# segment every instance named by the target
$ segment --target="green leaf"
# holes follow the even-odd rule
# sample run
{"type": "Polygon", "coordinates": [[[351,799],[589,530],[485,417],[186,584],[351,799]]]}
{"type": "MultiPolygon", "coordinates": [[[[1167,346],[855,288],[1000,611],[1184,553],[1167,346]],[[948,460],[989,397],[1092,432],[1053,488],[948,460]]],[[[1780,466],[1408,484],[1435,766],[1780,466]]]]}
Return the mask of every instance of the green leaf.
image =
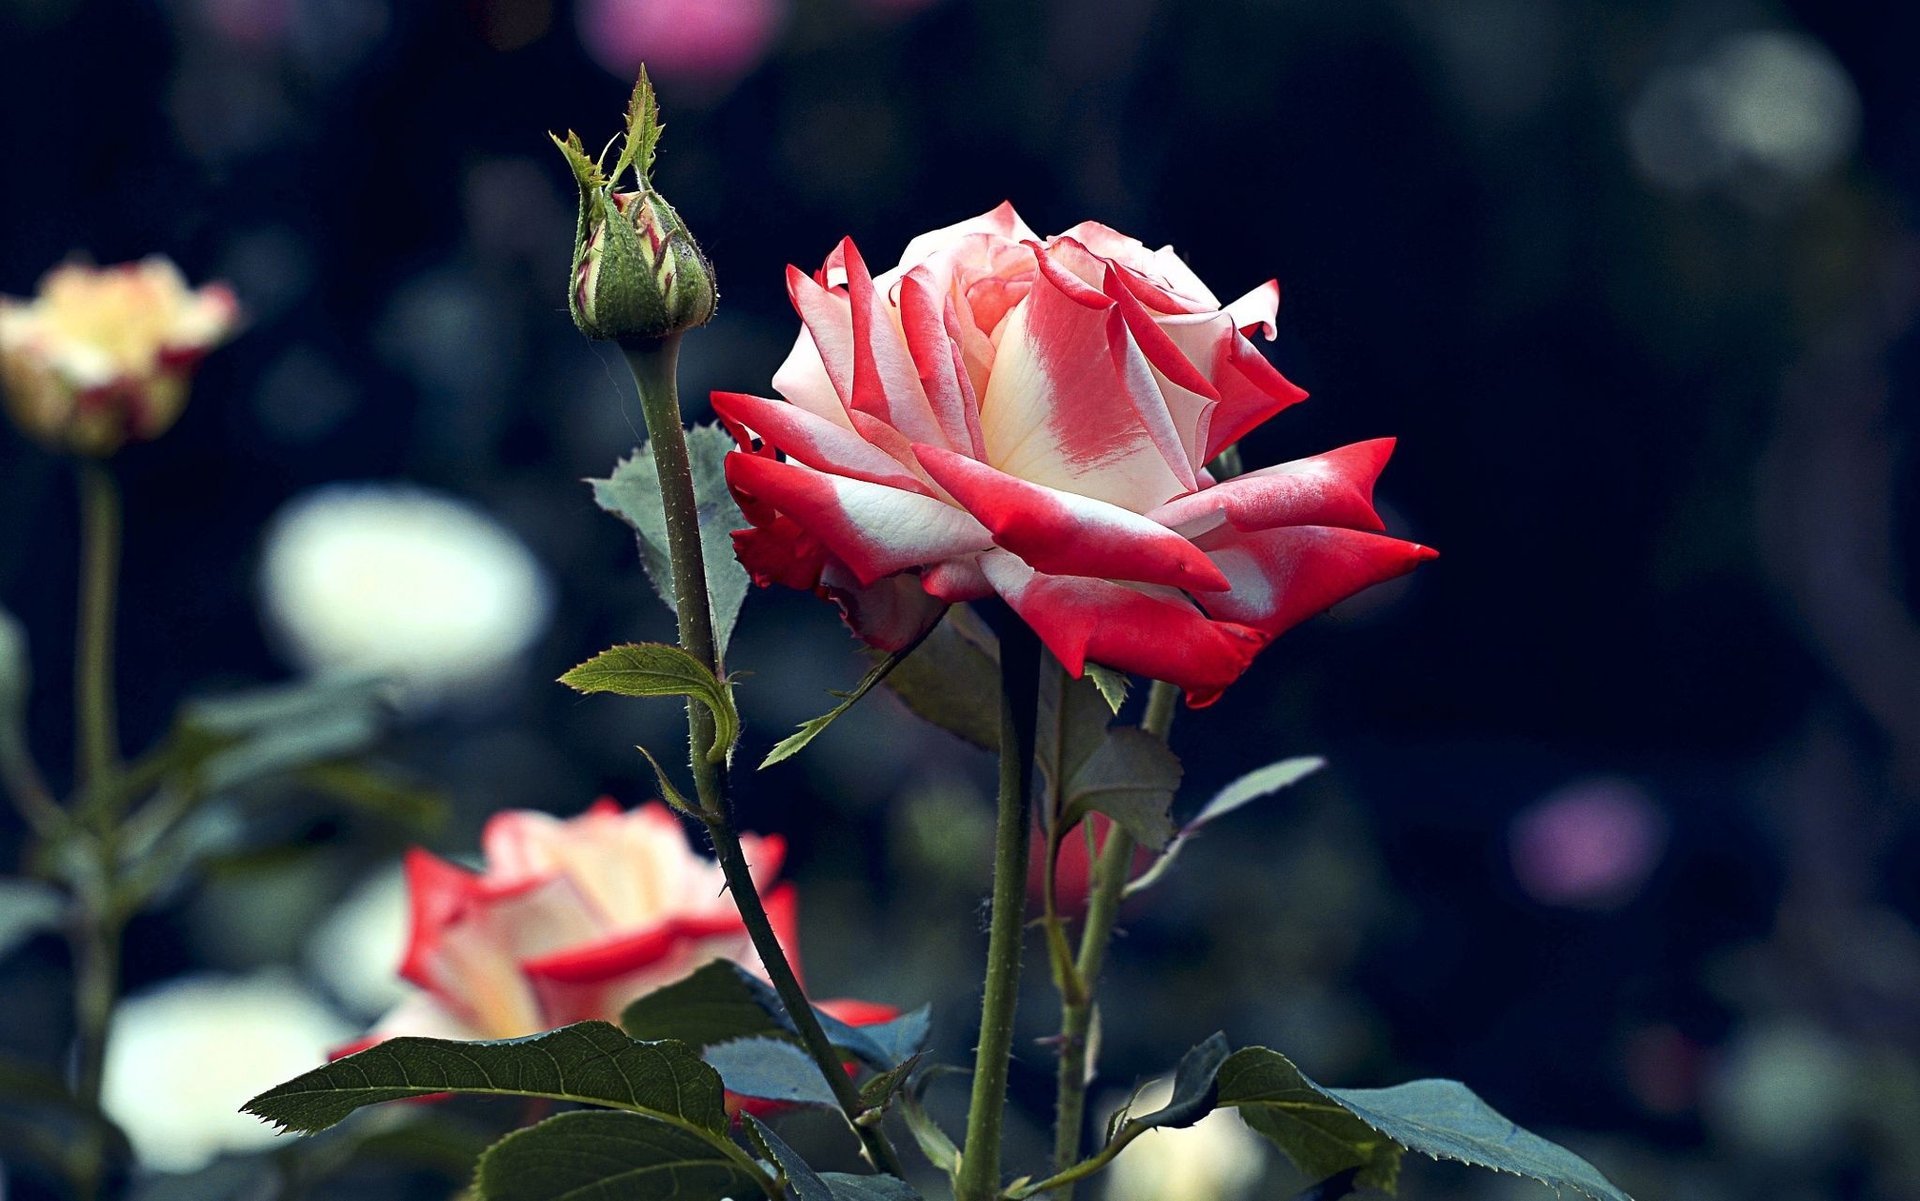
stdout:
{"type": "Polygon", "coordinates": [[[705,1047],[703,1059],[718,1073],[727,1090],[738,1095],[792,1104],[837,1107],[837,1098],[823,1078],[819,1066],[795,1043],[775,1038],[748,1038],[705,1047]]]}
{"type": "Polygon", "coordinates": [[[1125,701],[1130,685],[1130,677],[1124,673],[1088,661],[1084,666],[1084,676],[1092,681],[1107,704],[1111,713],[1117,715],[1125,701]]]}
{"type": "Polygon", "coordinates": [[[178,713],[177,754],[168,766],[170,774],[192,774],[200,790],[210,794],[231,790],[279,773],[292,772],[364,752],[382,737],[391,719],[390,686],[378,678],[352,677],[276,686],[186,702],[178,713]]]}
{"type": "Polygon", "coordinates": [[[432,831],[444,824],[448,814],[448,800],[439,793],[379,768],[351,761],[317,763],[301,771],[297,778],[301,784],[351,806],[417,831],[432,831]]]}
{"type": "Polygon", "coordinates": [[[643,64],[640,70],[628,104],[625,143],[612,174],[616,181],[627,167],[633,166],[642,185],[648,182],[657,152],[658,143],[664,127],[660,120],[658,102],[643,64]]]}
{"type": "MultiPolygon", "coordinates": [[[[678,981],[640,997],[628,1005],[621,1017],[622,1026],[636,1039],[673,1039],[701,1048],[745,1038],[791,1038],[798,1037],[775,991],[764,981],[732,961],[714,960],[678,981]]],[[[830,1042],[878,1069],[890,1069],[923,1049],[929,1032],[930,1011],[925,1006],[886,1023],[855,1028],[816,1008],[814,1012],[830,1042]]]]}
{"type": "Polygon", "coordinates": [[[715,719],[715,741],[707,753],[708,762],[720,762],[730,751],[738,737],[739,720],[729,687],[718,680],[706,666],[679,647],[649,643],[616,645],[562,674],[558,681],[583,693],[609,693],[632,697],[686,696],[708,707],[715,719]]]}
{"type": "Polygon", "coordinates": [[[959,1150],[951,1139],[926,1110],[914,1093],[910,1091],[901,1095],[898,1108],[922,1153],[935,1167],[952,1176],[958,1172],[960,1156],[959,1150]]]}
{"type": "Polygon", "coordinates": [[[1276,1143],[1305,1172],[1318,1178],[1356,1167],[1360,1186],[1393,1189],[1401,1149],[1535,1179],[1559,1192],[1571,1191],[1594,1201],[1631,1201],[1586,1160],[1513,1124],[1460,1082],[1428,1079],[1382,1089],[1328,1090],[1308,1079],[1286,1057],[1263,1047],[1234,1052],[1218,1071],[1218,1105],[1239,1107],[1248,1124],[1276,1143]]]}
{"type": "Polygon", "coordinates": [[[858,1175],[835,1172],[823,1172],[818,1176],[828,1187],[834,1201],[923,1201],[922,1197],[904,1181],[889,1175],[858,1175]]]}
{"type": "Polygon", "coordinates": [[[1307,1078],[1285,1057],[1261,1047],[1236,1052],[1222,1064],[1217,1076],[1217,1106],[1239,1108],[1246,1123],[1278,1146],[1304,1174],[1317,1179],[1351,1168],[1359,1168],[1358,1185],[1393,1192],[1397,1183],[1402,1148],[1307,1078]]]}
{"type": "Polygon", "coordinates": [[[685,814],[695,817],[700,816],[700,811],[677,787],[654,755],[644,746],[636,745],[636,750],[645,758],[656,777],[657,786],[662,798],[674,808],[685,814]]]}
{"type": "Polygon", "coordinates": [[[564,139],[549,132],[550,138],[566,159],[581,191],[590,191],[605,185],[607,181],[596,162],[586,151],[577,133],[570,130],[564,139]]]}
{"type": "Polygon", "coordinates": [[[1035,741],[1035,754],[1041,790],[1040,810],[1063,836],[1073,823],[1057,820],[1066,803],[1065,794],[1073,777],[1103,745],[1113,713],[1092,679],[1073,680],[1061,670],[1044,674],[1039,697],[1035,741]]]}
{"type": "Polygon", "coordinates": [[[1060,821],[1061,832],[1069,830],[1091,811],[1102,812],[1125,828],[1143,845],[1156,850],[1167,846],[1174,833],[1169,811],[1183,771],[1179,760],[1161,738],[1136,728],[1126,727],[1109,731],[1104,741],[1071,776],[1066,787],[1060,821]]]}
{"type": "Polygon", "coordinates": [[[1171,1096],[1167,1104],[1154,1112],[1130,1119],[1130,1124],[1146,1128],[1183,1128],[1193,1125],[1214,1109],[1217,1090],[1216,1074],[1232,1052],[1224,1033],[1217,1033],[1188,1051],[1176,1068],[1171,1096]]]}
{"type": "Polygon", "coordinates": [[[1197,815],[1182,826],[1164,852],[1147,871],[1127,885],[1124,895],[1131,896],[1155,884],[1169,869],[1175,857],[1192,835],[1211,822],[1255,800],[1290,786],[1324,767],[1325,760],[1316,756],[1302,756],[1282,760],[1243,775],[1225,787],[1203,806],[1197,815]]]}
{"type": "Polygon", "coordinates": [[[862,1085],[859,1095],[862,1112],[878,1111],[884,1112],[918,1065],[924,1053],[916,1053],[899,1064],[874,1076],[862,1085]]]}
{"type": "Polygon", "coordinates": [[[541,1097],[624,1109],[714,1131],[726,1129],[720,1077],[683,1042],[638,1042],[608,1023],[589,1021],[521,1039],[473,1042],[411,1037],[393,1038],[299,1076],[249,1100],[242,1109],[288,1130],[311,1133],[330,1127],[365,1105],[444,1092],[541,1097]]]}
{"type": "Polygon", "coordinates": [[[753,1115],[744,1113],[743,1122],[751,1138],[763,1148],[767,1158],[785,1178],[787,1201],[834,1201],[834,1193],[828,1184],[789,1146],[775,1132],[753,1115]]]}
{"type": "Polygon", "coordinates": [[[475,1201],[698,1201],[728,1197],[741,1201],[764,1196],[763,1188],[745,1166],[695,1134],[629,1113],[584,1111],[562,1114],[506,1136],[481,1156],[474,1179],[475,1201]]]}
{"type": "MultiPolygon", "coordinates": [[[[733,438],[717,425],[700,425],[687,431],[687,447],[692,470],[698,519],[717,651],[723,658],[750,586],[750,578],[733,553],[731,533],[748,525],[726,484],[723,461],[734,446],[733,438]]],[[[609,478],[590,480],[597,505],[622,519],[636,532],[643,564],[656,591],[669,608],[677,612],[666,524],[656,469],[649,449],[643,446],[617,465],[609,478]]]]}
{"type": "Polygon", "coordinates": [[[917,715],[983,749],[994,750],[998,747],[1000,691],[997,642],[982,620],[966,604],[952,607],[918,647],[885,680],[889,688],[917,715]]]}
{"type": "Polygon", "coordinates": [[[59,928],[68,910],[67,898],[59,890],[41,881],[13,877],[0,879],[0,959],[4,959],[36,935],[59,928]]]}
{"type": "Polygon", "coordinates": [[[933,626],[911,644],[882,658],[849,692],[832,694],[842,698],[841,703],[825,714],[803,723],[796,733],[779,742],[758,766],[763,770],[796,754],[895,670],[932,633],[933,626]]]}

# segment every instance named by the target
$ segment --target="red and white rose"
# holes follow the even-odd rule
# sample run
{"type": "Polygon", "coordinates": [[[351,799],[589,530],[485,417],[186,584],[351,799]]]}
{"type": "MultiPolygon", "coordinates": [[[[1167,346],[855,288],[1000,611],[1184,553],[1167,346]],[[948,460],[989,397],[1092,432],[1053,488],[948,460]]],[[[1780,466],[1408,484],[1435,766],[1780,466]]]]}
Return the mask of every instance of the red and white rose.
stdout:
{"type": "Polygon", "coordinates": [[[231,290],[219,283],[192,290],[170,260],[156,258],[102,268],[70,263],[46,273],[33,299],[0,298],[0,392],[14,421],[26,434],[53,448],[88,455],[110,455],[126,442],[155,439],[176,421],[186,405],[192,373],[205,354],[233,336],[240,314],[231,290]]]}
{"type": "MultiPolygon", "coordinates": [[[[420,990],[383,1017],[354,1050],[391,1036],[413,1035],[465,1040],[519,1037],[586,1019],[616,1021],[628,1002],[722,957],[764,973],[716,863],[694,852],[678,818],[656,802],[626,812],[604,798],[578,817],[565,820],[534,811],[505,811],[491,818],[483,833],[484,871],[472,871],[416,848],[406,859],[412,930],[399,973],[420,990]]],[[[742,835],[742,844],[777,935],[792,959],[796,941],[796,900],[792,884],[774,885],[785,853],[781,837],[742,835]]],[[[896,1011],[858,1001],[838,1005],[846,1020],[862,1023],[890,1018],[896,1011]]]]}
{"type": "Polygon", "coordinates": [[[728,481],[752,527],[735,534],[736,552],[758,581],[814,589],[839,601],[851,627],[873,646],[898,650],[924,631],[948,604],[1000,595],[1076,676],[1088,661],[1180,684],[1194,705],[1212,701],[1277,634],[1334,603],[1434,556],[1430,548],[1384,536],[1370,493],[1394,443],[1382,438],[1216,482],[1205,464],[1274,414],[1304,397],[1248,341],[1255,329],[1273,337],[1279,288],[1271,281],[1225,306],[1168,247],[1156,250],[1095,222],[1041,240],[1006,203],[987,214],[913,239],[896,267],[874,276],[850,239],[842,242],[813,276],[789,267],[788,292],[805,326],[772,384],[782,399],[718,392],[712,402],[741,447],[727,458],[728,481]]]}

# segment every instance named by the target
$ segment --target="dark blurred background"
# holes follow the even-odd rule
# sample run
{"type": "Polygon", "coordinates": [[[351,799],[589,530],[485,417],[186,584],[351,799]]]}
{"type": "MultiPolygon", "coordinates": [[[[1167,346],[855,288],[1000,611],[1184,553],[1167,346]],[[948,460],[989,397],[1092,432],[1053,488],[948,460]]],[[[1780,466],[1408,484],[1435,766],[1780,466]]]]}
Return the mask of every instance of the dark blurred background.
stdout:
{"type": "MultiPolygon", "coordinates": [[[[263,529],[289,499],[333,480],[410,481],[490,513],[531,550],[554,600],[509,668],[408,705],[389,755],[454,803],[439,849],[468,852],[487,813],[511,805],[574,813],[604,790],[631,804],[652,790],[631,744],[672,745],[675,706],[580,702],[549,680],[609,641],[669,635],[625,529],[586,490],[637,442],[638,411],[618,358],[578,337],[564,311],[573,196],[547,130],[610,136],[642,56],[656,78],[668,121],[657,178],[717,263],[721,316],[687,340],[682,384],[695,418],[712,387],[763,392],[796,333],[780,274],[789,261],[811,270],[843,233],[887,263],[910,236],[1010,200],[1043,233],[1091,217],[1180,252],[1223,297],[1278,276],[1284,295],[1275,361],[1314,395],[1244,445],[1256,466],[1383,433],[1401,438],[1380,495],[1395,531],[1441,548],[1441,560],[1285,637],[1215,708],[1178,719],[1190,807],[1240,772],[1286,754],[1324,753],[1329,771],[1220,827],[1125,920],[1105,1008],[1105,1087],[1123,1090],[1214,1029],[1286,1049],[1323,1082],[1366,1086],[1424,1074],[1461,1077],[1521,1123],[1565,1137],[1642,1197],[1818,1199],[1920,1197],[1920,777],[1920,641],[1911,592],[1920,78],[1897,6],[1752,0],[1073,0],[1043,5],[959,0],[5,0],[0,7],[0,293],[28,295],[41,272],[77,251],[105,263],[165,252],[195,280],[231,280],[250,316],[244,336],[208,360],[180,426],[119,460],[129,503],[122,683],[130,744],[158,735],[180,694],[288,677],[302,666],[261,614],[263,529]]],[[[992,764],[878,696],[791,763],[744,782],[744,824],[791,838],[810,978],[820,991],[935,1005],[947,1059],[964,1058],[975,1007],[992,764]]],[[[306,931],[399,843],[316,821],[273,870],[229,870],[136,924],[128,983],[316,962],[306,931]]],[[[47,761],[64,760],[75,519],[66,467],[0,431],[0,598],[33,636],[36,739],[47,761]]],[[[747,763],[864,669],[828,607],[797,593],[751,596],[730,663],[746,671],[747,763]]],[[[51,942],[5,972],[10,1041],[57,1040],[61,954],[51,942]]],[[[1031,1119],[1012,1152],[1039,1160],[1052,1063],[1027,1043],[1014,1079],[1031,1119]]],[[[1517,1183],[1422,1167],[1403,1186],[1411,1197],[1522,1197],[1517,1183]]],[[[1045,1034],[1055,1015],[1036,959],[1023,1033],[1045,1034]]]]}

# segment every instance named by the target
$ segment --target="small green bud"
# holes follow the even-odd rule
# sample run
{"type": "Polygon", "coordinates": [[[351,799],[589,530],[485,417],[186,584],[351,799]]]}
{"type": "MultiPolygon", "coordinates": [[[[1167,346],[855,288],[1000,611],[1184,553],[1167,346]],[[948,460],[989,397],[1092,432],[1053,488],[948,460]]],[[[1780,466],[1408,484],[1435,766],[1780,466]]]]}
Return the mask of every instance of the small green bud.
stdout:
{"type": "Polygon", "coordinates": [[[569,290],[569,307],[578,328],[590,338],[639,343],[661,339],[711,320],[718,302],[712,267],[674,208],[651,186],[650,173],[661,129],[652,89],[643,69],[635,86],[622,146],[610,177],[585,151],[577,135],[553,139],[570,164],[579,186],[580,205],[569,290]],[[631,166],[638,184],[635,190],[617,190],[617,180],[631,166]]]}

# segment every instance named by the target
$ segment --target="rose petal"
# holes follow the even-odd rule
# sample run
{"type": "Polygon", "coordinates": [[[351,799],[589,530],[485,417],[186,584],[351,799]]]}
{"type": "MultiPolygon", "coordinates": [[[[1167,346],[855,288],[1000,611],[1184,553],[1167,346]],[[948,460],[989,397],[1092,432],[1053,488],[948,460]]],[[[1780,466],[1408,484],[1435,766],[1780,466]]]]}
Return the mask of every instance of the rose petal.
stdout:
{"type": "Polygon", "coordinates": [[[969,515],[943,502],[895,488],[823,473],[802,465],[731,453],[724,461],[728,482],[735,493],[770,505],[793,519],[849,568],[863,587],[904,569],[988,548],[993,542],[988,531],[969,515]]]}
{"type": "Polygon", "coordinates": [[[410,940],[398,972],[402,977],[422,987],[432,986],[428,967],[437,951],[439,942],[446,928],[462,914],[478,894],[480,878],[477,874],[442,859],[422,849],[414,848],[405,855],[404,870],[411,911],[410,940]]]}
{"type": "Polygon", "coordinates": [[[1036,570],[1055,575],[1090,576],[1205,590],[1224,590],[1228,583],[1197,546],[1165,526],[1116,505],[1018,480],[989,466],[936,447],[916,445],[914,451],[933,478],[988,529],[999,546],[1018,555],[1036,570]]]}
{"type": "Polygon", "coordinates": [[[952,309],[951,298],[944,294],[925,268],[915,268],[900,281],[898,315],[902,333],[924,393],[949,446],[977,455],[984,453],[978,428],[978,403],[959,348],[949,331],[947,319],[952,309]]]}
{"type": "Polygon", "coordinates": [[[908,269],[953,246],[970,235],[989,234],[1016,242],[1035,240],[1037,236],[1018,215],[1009,201],[1004,202],[984,214],[916,236],[908,242],[899,264],[899,269],[908,269]]]}
{"type": "Polygon", "coordinates": [[[921,385],[918,369],[890,308],[876,286],[852,239],[845,239],[840,246],[847,271],[853,335],[854,362],[852,408],[881,419],[912,440],[948,445],[948,437],[936,416],[921,385]]]}
{"type": "Polygon", "coordinates": [[[947,606],[946,602],[928,593],[913,574],[892,575],[869,586],[861,586],[849,571],[831,563],[822,574],[820,589],[839,606],[844,623],[869,645],[891,654],[913,644],[938,621],[947,606]]]}
{"type": "Polygon", "coordinates": [[[1225,522],[1242,531],[1293,525],[1320,525],[1374,531],[1385,529],[1371,503],[1374,485],[1395,446],[1395,439],[1385,438],[1352,444],[1330,452],[1261,469],[1174,500],[1146,515],[1192,539],[1225,522]]]}
{"type": "Polygon", "coordinates": [[[1072,675],[1080,676],[1088,659],[1122,671],[1168,681],[1185,689],[1190,706],[1201,707],[1209,704],[1244,671],[1268,640],[1258,631],[1235,623],[1210,620],[1180,594],[1119,584],[1107,580],[1038,574],[1008,552],[983,555],[981,565],[996,590],[1034,630],[1072,675]]]}
{"type": "Polygon", "coordinates": [[[892,457],[855,432],[850,425],[829,421],[793,404],[737,393],[715,392],[710,396],[714,410],[725,424],[749,429],[769,446],[812,468],[911,491],[926,491],[921,481],[892,457]]]}
{"type": "Polygon", "coordinates": [[[785,399],[831,422],[850,426],[845,413],[853,398],[854,367],[853,326],[850,301],[846,295],[828,290],[794,266],[786,268],[789,299],[805,326],[788,358],[772,379],[773,386],[785,399]]]}
{"type": "Polygon", "coordinates": [[[1206,594],[1198,599],[1209,615],[1221,620],[1242,623],[1274,636],[1358,592],[1412,570],[1418,563],[1438,557],[1432,548],[1373,533],[1325,526],[1294,526],[1248,533],[1225,527],[1199,540],[1232,583],[1230,592],[1206,594]]]}
{"type": "Polygon", "coordinates": [[[1025,301],[1012,311],[1000,328],[994,366],[981,402],[981,425],[990,465],[1018,478],[1143,512],[1193,488],[1192,471],[1152,374],[1127,334],[1125,322],[1113,302],[1048,253],[1040,253],[1041,271],[1025,301]]]}

